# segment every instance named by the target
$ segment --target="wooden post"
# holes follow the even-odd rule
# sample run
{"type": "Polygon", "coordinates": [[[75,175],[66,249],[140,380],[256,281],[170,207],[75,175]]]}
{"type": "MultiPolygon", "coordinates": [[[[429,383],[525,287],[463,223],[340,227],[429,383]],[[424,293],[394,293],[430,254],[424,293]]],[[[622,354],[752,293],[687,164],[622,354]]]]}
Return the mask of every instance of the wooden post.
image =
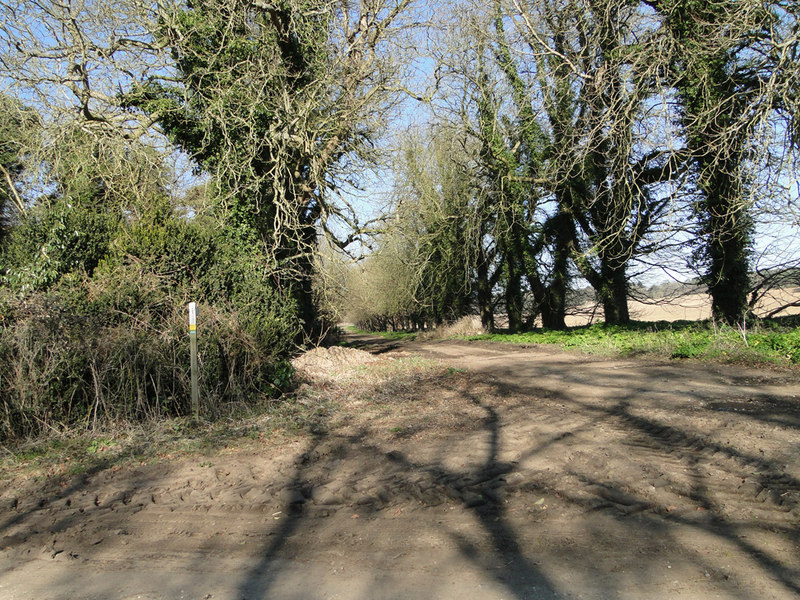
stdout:
{"type": "Polygon", "coordinates": [[[189,314],[190,353],[191,371],[192,416],[194,420],[199,420],[199,391],[198,376],[197,353],[197,333],[196,306],[196,302],[190,302],[188,306],[189,314]]]}

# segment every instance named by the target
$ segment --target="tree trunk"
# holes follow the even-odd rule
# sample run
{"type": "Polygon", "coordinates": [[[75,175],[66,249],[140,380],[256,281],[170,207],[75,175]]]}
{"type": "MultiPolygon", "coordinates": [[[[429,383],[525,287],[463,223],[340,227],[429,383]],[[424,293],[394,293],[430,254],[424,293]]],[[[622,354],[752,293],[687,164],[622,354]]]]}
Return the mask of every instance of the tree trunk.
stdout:
{"type": "Polygon", "coordinates": [[[520,274],[512,269],[506,282],[505,299],[509,332],[516,333],[523,329],[523,304],[520,280],[520,274]]]}
{"type": "MultiPolygon", "coordinates": [[[[512,240],[509,245],[508,252],[504,257],[505,261],[504,267],[506,272],[505,291],[505,301],[508,320],[508,328],[511,333],[515,333],[524,330],[523,311],[523,304],[522,281],[524,260],[518,251],[519,244],[512,240]]],[[[511,231],[512,235],[516,232],[511,231]]]]}
{"type": "Polygon", "coordinates": [[[708,237],[706,251],[708,263],[706,278],[712,299],[712,313],[714,318],[732,325],[741,322],[745,317],[748,310],[750,235],[751,223],[745,207],[736,199],[727,198],[723,195],[709,189],[707,193],[707,214],[705,218],[706,233],[708,237]]]}
{"type": "Polygon", "coordinates": [[[316,340],[322,333],[322,326],[318,309],[315,302],[313,289],[314,261],[308,249],[313,248],[316,243],[316,230],[313,224],[307,224],[299,234],[306,251],[298,252],[294,249],[290,239],[285,242],[286,246],[292,251],[296,252],[300,255],[292,258],[296,272],[288,274],[294,279],[290,283],[291,295],[296,303],[298,316],[302,321],[303,333],[307,339],[316,340]]]}
{"type": "Polygon", "coordinates": [[[482,326],[486,331],[490,331],[494,329],[494,316],[492,302],[492,286],[489,279],[489,262],[484,249],[481,248],[476,271],[477,279],[477,306],[481,319],[482,326]]]}
{"type": "Polygon", "coordinates": [[[625,264],[614,267],[604,266],[601,273],[602,279],[598,295],[604,309],[604,320],[606,325],[624,325],[630,323],[630,317],[628,303],[628,285],[625,264]]]}
{"type": "Polygon", "coordinates": [[[569,268],[570,244],[572,237],[572,220],[568,214],[561,210],[546,223],[546,232],[552,240],[554,261],[551,280],[547,288],[546,301],[541,307],[543,327],[555,330],[565,330],[566,298],[569,282],[569,268]]]}

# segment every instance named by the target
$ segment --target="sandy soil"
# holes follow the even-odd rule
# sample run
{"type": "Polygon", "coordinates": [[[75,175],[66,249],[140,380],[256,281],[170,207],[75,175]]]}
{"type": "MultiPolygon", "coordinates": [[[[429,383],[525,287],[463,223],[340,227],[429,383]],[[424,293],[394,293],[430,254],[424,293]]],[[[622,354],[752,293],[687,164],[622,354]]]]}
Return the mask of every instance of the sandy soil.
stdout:
{"type": "Polygon", "coordinates": [[[446,342],[398,344],[362,337],[356,342],[382,358],[418,353],[464,370],[418,381],[413,397],[391,402],[391,387],[347,404],[313,434],[266,446],[258,453],[233,453],[133,467],[113,466],[63,482],[11,482],[0,493],[0,599],[180,599],[340,598],[355,599],[446,598],[460,599],[790,599],[800,594],[800,373],[671,362],[602,359],[541,348],[446,342]]]}

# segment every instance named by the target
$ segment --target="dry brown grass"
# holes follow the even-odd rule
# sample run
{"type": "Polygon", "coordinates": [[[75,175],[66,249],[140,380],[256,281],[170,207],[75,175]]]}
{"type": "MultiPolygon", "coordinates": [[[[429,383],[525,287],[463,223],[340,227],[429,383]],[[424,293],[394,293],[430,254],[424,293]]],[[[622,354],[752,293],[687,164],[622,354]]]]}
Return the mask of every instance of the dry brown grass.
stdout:
{"type": "Polygon", "coordinates": [[[322,428],[346,435],[377,435],[383,438],[408,437],[472,428],[487,415],[474,398],[491,393],[485,384],[466,372],[406,353],[396,352],[390,357],[376,356],[364,351],[350,348],[314,349],[293,361],[304,382],[298,388],[296,403],[311,412],[324,407],[324,418],[318,420],[312,428],[322,428]]]}
{"type": "Polygon", "coordinates": [[[352,348],[334,346],[329,348],[318,347],[306,352],[293,360],[292,364],[296,371],[299,379],[311,382],[332,382],[349,376],[353,366],[359,366],[373,363],[380,359],[365,351],[352,348]]]}
{"type": "Polygon", "coordinates": [[[439,327],[429,332],[425,332],[420,335],[420,339],[446,339],[450,338],[480,335],[487,333],[481,324],[480,317],[476,316],[466,316],[451,324],[439,327]]]}

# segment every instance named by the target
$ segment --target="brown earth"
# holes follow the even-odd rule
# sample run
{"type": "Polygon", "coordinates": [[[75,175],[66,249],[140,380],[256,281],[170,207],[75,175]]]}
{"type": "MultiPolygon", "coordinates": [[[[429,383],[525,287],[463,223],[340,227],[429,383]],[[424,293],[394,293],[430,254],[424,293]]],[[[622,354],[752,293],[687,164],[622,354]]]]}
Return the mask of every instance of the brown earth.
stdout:
{"type": "MultiPolygon", "coordinates": [[[[260,451],[236,452],[135,466],[113,466],[67,480],[6,482],[0,494],[0,599],[200,599],[323,598],[380,599],[410,598],[507,599],[787,599],[800,597],[800,378],[798,370],[756,369],[682,362],[596,358],[543,347],[525,348],[483,343],[432,342],[399,344],[361,336],[353,341],[379,358],[374,365],[352,356],[354,380],[367,380],[371,368],[419,354],[455,368],[424,372],[398,383],[389,378],[369,392],[342,398],[339,407],[321,415],[312,433],[265,444],[260,451]]],[[[317,380],[318,393],[345,394],[347,383],[317,380]]],[[[347,352],[332,357],[349,362],[347,352]]]]}

